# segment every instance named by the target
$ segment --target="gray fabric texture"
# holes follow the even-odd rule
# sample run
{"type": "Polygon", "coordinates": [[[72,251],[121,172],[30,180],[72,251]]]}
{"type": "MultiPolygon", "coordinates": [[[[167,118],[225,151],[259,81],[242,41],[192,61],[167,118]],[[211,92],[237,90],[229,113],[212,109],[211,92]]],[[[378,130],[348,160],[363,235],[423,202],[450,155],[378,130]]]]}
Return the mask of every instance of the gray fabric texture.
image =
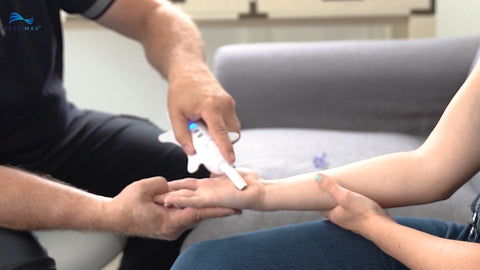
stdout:
{"type": "MultiPolygon", "coordinates": [[[[320,170],[314,166],[313,159],[319,153],[325,153],[326,168],[331,168],[387,153],[412,150],[420,146],[424,139],[420,137],[396,133],[374,132],[357,132],[307,129],[255,129],[243,130],[242,139],[234,146],[237,154],[236,166],[254,169],[263,178],[269,180],[320,170]]],[[[229,236],[245,232],[324,218],[316,211],[284,211],[266,212],[244,211],[242,215],[204,221],[195,228],[186,239],[183,245],[182,250],[196,242],[206,240],[229,236]]],[[[478,176],[458,191],[448,200],[423,206],[405,207],[387,210],[391,215],[425,217],[436,218],[463,223],[467,222],[470,215],[469,205],[471,201],[480,190],[478,186],[480,178],[478,176]]]]}
{"type": "Polygon", "coordinates": [[[289,127],[398,132],[424,136],[429,133],[450,99],[455,93],[466,77],[480,40],[477,36],[463,38],[373,41],[347,41],[257,44],[237,44],[220,48],[215,56],[216,73],[223,86],[237,100],[237,111],[244,128],[265,127],[289,127]]]}
{"type": "MultiPolygon", "coordinates": [[[[333,167],[382,154],[398,151],[410,150],[416,148],[422,140],[414,136],[390,133],[352,132],[308,129],[252,129],[243,131],[241,140],[234,145],[237,156],[236,167],[245,167],[257,171],[262,178],[269,180],[315,171],[321,169],[314,166],[314,157],[319,153],[325,153],[326,168],[333,167]]],[[[266,212],[244,211],[242,215],[202,221],[189,235],[182,246],[182,250],[195,242],[238,234],[245,232],[318,219],[323,217],[316,211],[284,211],[266,212]]]]}

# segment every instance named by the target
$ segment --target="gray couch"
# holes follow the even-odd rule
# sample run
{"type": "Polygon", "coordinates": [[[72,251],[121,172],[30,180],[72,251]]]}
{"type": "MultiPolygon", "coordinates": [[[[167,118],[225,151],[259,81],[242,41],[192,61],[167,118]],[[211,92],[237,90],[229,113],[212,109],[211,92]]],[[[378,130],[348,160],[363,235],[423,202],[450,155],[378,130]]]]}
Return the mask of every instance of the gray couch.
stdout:
{"type": "MultiPolygon", "coordinates": [[[[325,167],[333,167],[385,153],[414,149],[422,143],[440,116],[444,108],[466,78],[480,44],[480,36],[463,38],[380,41],[350,41],[303,43],[243,44],[226,46],[219,49],[215,59],[215,72],[221,82],[237,101],[237,112],[243,125],[242,138],[235,146],[237,154],[237,165],[256,169],[265,180],[284,177],[316,170],[312,159],[319,154],[325,154],[325,167]]],[[[40,239],[57,260],[60,269],[98,269],[121,251],[124,240],[122,236],[110,234],[59,232],[38,232],[40,239]]],[[[196,242],[261,229],[323,218],[317,211],[286,211],[264,212],[244,211],[243,215],[202,221],[185,240],[183,249],[196,242]]],[[[468,204],[480,190],[480,184],[476,177],[446,201],[424,206],[409,207],[389,210],[393,215],[433,217],[464,223],[470,216],[468,204]]]]}
{"type": "MultiPolygon", "coordinates": [[[[354,41],[291,43],[239,44],[222,47],[217,51],[215,59],[215,72],[224,87],[237,101],[237,112],[243,127],[242,138],[235,146],[238,160],[236,165],[254,168],[264,179],[273,179],[318,170],[313,161],[317,155],[325,155],[325,167],[333,167],[385,153],[415,149],[423,142],[436,123],[447,104],[465,79],[473,63],[480,44],[480,37],[464,37],[460,38],[378,41],[354,41]]],[[[183,249],[195,242],[260,229],[322,218],[318,212],[287,211],[265,212],[244,211],[244,215],[204,221],[187,237],[183,249]]],[[[387,210],[393,215],[429,217],[445,219],[462,223],[467,222],[470,216],[469,203],[480,190],[479,176],[476,176],[448,200],[428,205],[387,210]]]]}

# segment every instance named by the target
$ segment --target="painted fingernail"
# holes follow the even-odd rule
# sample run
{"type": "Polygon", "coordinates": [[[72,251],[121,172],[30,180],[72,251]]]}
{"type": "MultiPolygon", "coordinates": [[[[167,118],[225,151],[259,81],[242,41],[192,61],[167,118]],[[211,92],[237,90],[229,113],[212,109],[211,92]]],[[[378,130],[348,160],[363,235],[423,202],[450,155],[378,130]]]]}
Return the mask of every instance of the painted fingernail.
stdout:
{"type": "Polygon", "coordinates": [[[317,174],[315,175],[315,179],[317,182],[321,182],[323,179],[323,175],[319,174],[317,174]]]}

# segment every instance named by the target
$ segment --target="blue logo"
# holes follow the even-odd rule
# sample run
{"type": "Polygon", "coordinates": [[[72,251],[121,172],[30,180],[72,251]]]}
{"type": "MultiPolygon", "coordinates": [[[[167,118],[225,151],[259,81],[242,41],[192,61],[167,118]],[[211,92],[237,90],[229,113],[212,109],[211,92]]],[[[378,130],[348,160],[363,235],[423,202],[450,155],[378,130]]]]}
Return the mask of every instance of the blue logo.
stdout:
{"type": "Polygon", "coordinates": [[[9,24],[10,24],[16,21],[23,21],[28,24],[31,25],[33,24],[34,18],[34,17],[27,19],[23,18],[20,14],[16,12],[12,12],[10,15],[9,24]]]}
{"type": "Polygon", "coordinates": [[[3,25],[3,30],[6,32],[36,32],[41,31],[42,25],[33,25],[35,17],[32,17],[28,19],[23,18],[19,13],[15,12],[11,12],[8,25],[3,25]],[[16,21],[22,21],[26,24],[21,23],[17,24],[13,22],[18,22],[16,21]]]}

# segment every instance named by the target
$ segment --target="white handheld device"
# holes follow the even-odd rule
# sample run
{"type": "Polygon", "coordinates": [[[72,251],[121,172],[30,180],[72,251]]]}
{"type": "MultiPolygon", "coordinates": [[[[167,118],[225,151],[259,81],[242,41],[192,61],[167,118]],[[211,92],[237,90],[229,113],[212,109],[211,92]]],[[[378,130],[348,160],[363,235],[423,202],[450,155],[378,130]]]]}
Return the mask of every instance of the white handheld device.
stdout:
{"type": "MultiPolygon", "coordinates": [[[[239,190],[242,190],[248,185],[236,170],[235,170],[233,166],[224,159],[213,139],[209,133],[207,128],[202,122],[190,122],[189,127],[192,137],[193,145],[196,152],[194,155],[188,155],[188,160],[187,169],[189,173],[193,173],[197,171],[200,165],[202,164],[211,172],[217,174],[225,173],[239,190]]],[[[170,142],[179,145],[175,138],[172,130],[164,133],[159,136],[159,140],[162,142],[170,142]]],[[[239,139],[239,134],[235,132],[232,132],[228,135],[233,142],[239,139]]]]}

